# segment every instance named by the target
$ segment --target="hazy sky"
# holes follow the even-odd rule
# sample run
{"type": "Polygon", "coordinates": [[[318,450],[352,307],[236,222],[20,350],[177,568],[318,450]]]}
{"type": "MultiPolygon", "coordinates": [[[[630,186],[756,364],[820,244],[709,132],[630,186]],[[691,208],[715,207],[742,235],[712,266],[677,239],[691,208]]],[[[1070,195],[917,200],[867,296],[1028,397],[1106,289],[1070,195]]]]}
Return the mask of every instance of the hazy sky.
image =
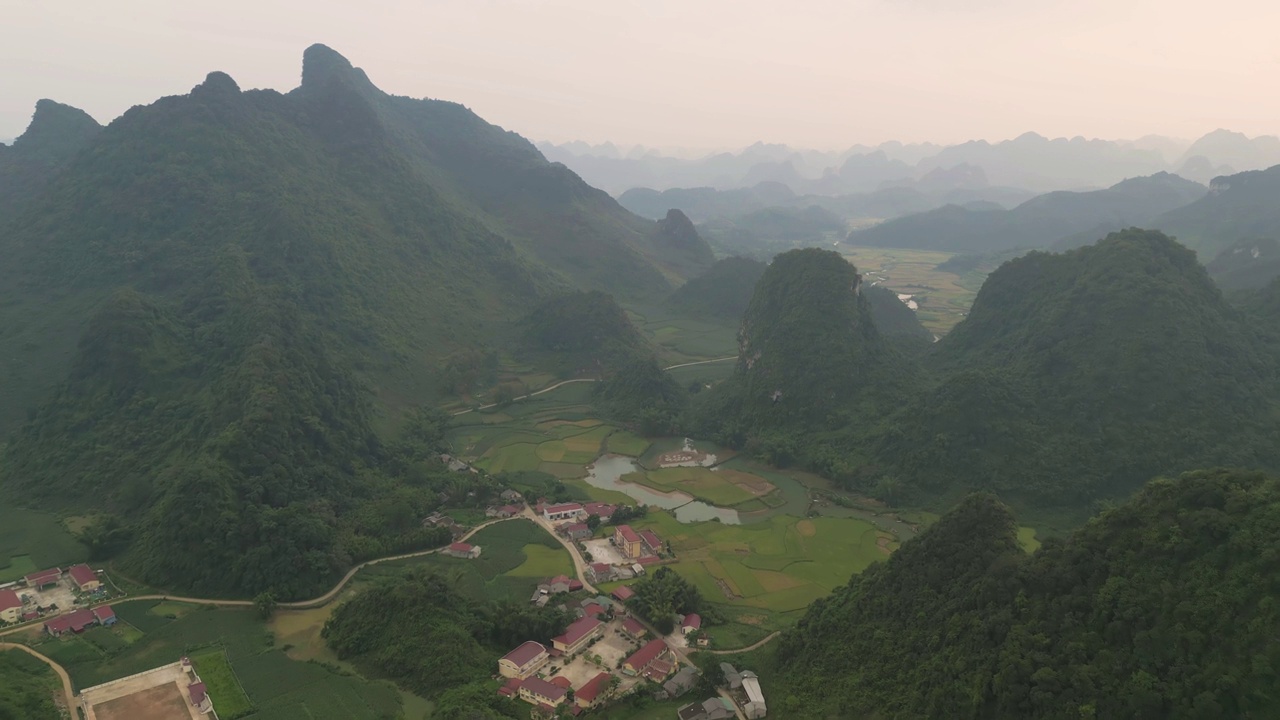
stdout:
{"type": "Polygon", "coordinates": [[[343,53],[389,93],[457,100],[489,120],[534,139],[604,141],[655,146],[729,147],[761,140],[832,149],[887,140],[951,142],[974,138],[1005,139],[1032,130],[1051,136],[1134,137],[1152,133],[1191,138],[1221,126],[1252,134],[1280,134],[1280,41],[1280,3],[1267,0],[631,0],[221,0],[215,3],[166,0],[0,0],[0,137],[14,137],[24,130],[36,99],[47,97],[83,108],[103,122],[162,95],[185,93],[212,69],[229,72],[244,87],[295,88],[303,48],[320,41],[343,53]]]}

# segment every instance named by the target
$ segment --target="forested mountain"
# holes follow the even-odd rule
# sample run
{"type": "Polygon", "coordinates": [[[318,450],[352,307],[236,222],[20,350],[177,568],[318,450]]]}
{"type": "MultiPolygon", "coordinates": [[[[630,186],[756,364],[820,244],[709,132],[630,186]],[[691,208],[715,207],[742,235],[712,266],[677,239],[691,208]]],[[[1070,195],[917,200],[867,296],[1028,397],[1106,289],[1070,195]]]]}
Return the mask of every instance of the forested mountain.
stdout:
{"type": "Polygon", "coordinates": [[[1280,236],[1237,241],[1222,251],[1211,261],[1206,264],[1206,268],[1217,285],[1224,290],[1258,289],[1280,275],[1280,236]]]}
{"type": "Polygon", "coordinates": [[[1280,647],[1271,640],[1280,631],[1279,564],[1274,548],[1274,529],[1280,521],[1280,488],[1275,478],[1242,471],[1214,470],[1152,481],[1131,502],[1107,511],[1064,540],[1050,539],[1031,557],[1019,550],[1012,515],[990,496],[971,496],[929,529],[810,608],[799,624],[779,641],[768,686],[770,712],[799,720],[823,718],[968,718],[999,719],[1122,718],[1164,720],[1269,717],[1276,709],[1280,647]]]}
{"type": "Polygon", "coordinates": [[[1124,497],[1153,475],[1218,465],[1280,469],[1280,451],[1270,438],[1280,435],[1280,368],[1265,343],[1264,323],[1230,307],[1190,251],[1158,232],[1130,230],[1062,255],[1036,252],[1006,263],[988,277],[968,317],[924,356],[922,376],[897,353],[890,353],[869,309],[865,292],[852,301],[853,276],[817,249],[781,255],[762,277],[745,318],[738,371],[730,381],[698,397],[691,424],[728,443],[755,448],[777,461],[777,450],[863,492],[927,501],[980,489],[994,490],[1013,503],[1044,509],[1081,509],[1098,499],[1124,497]]]}
{"type": "Polygon", "coordinates": [[[739,321],[749,304],[757,283],[768,265],[757,260],[739,257],[727,257],[716,262],[706,273],[694,278],[676,290],[666,301],[668,307],[694,316],[719,318],[739,321]]]}
{"type": "Polygon", "coordinates": [[[847,241],[857,245],[947,250],[951,252],[980,253],[1017,248],[1038,248],[1060,243],[1061,249],[1090,243],[1112,231],[1143,224],[1164,212],[1190,203],[1205,195],[1204,186],[1162,172],[1151,176],[1126,180],[1105,190],[1086,192],[1053,192],[1033,198],[1008,211],[996,209],[972,209],[951,205],[928,212],[895,219],[873,227],[851,232],[847,241]]]}
{"type": "Polygon", "coordinates": [[[83,111],[49,100],[39,100],[27,131],[10,146],[0,144],[0,219],[15,211],[20,202],[27,200],[40,192],[55,173],[95,138],[102,128],[96,121],[83,111]]]}
{"type": "Polygon", "coordinates": [[[914,345],[914,349],[920,349],[919,343],[929,344],[933,342],[933,334],[921,324],[915,312],[899,299],[895,292],[882,286],[871,286],[863,285],[862,291],[867,300],[872,321],[880,333],[891,340],[900,340],[914,345]]]}
{"type": "Polygon", "coordinates": [[[61,128],[63,154],[39,194],[7,198],[16,209],[0,216],[0,326],[6,351],[0,359],[0,433],[16,432],[0,465],[0,483],[9,498],[67,510],[91,508],[135,537],[121,559],[126,570],[158,586],[212,594],[273,590],[282,597],[314,592],[354,560],[378,548],[426,542],[413,516],[433,496],[421,480],[388,506],[400,476],[424,463],[439,435],[417,416],[411,456],[376,432],[457,379],[445,370],[494,353],[515,319],[549,296],[581,288],[645,297],[666,295],[674,283],[709,267],[709,254],[691,237],[674,242],[563,167],[549,163],[526,140],[487,123],[456,103],[387,96],[337,53],[320,45],[305,51],[301,86],[286,94],[267,90],[242,92],[229,76],[216,72],[187,94],[134,108],[99,132],[71,111],[59,110],[63,123],[37,122],[5,155],[38,146],[50,124],[61,128]]]}
{"type": "Polygon", "coordinates": [[[1167,232],[1198,253],[1207,262],[1236,242],[1263,239],[1280,239],[1280,187],[1280,164],[1265,170],[1251,171],[1214,179],[1206,196],[1191,204],[1166,212],[1153,220],[1151,226],[1167,232]]]}
{"type": "Polygon", "coordinates": [[[859,417],[872,417],[889,410],[912,379],[899,354],[876,328],[856,269],[837,253],[815,248],[788,251],[774,259],[758,282],[739,331],[739,360],[733,376],[704,397],[695,411],[702,431],[735,444],[766,438],[773,430],[832,429],[846,426],[859,417]]]}
{"type": "Polygon", "coordinates": [[[524,347],[541,366],[553,368],[566,377],[584,374],[598,375],[650,352],[644,339],[631,322],[625,311],[610,295],[599,291],[583,291],[553,296],[542,302],[517,323],[522,330],[524,347]]]}

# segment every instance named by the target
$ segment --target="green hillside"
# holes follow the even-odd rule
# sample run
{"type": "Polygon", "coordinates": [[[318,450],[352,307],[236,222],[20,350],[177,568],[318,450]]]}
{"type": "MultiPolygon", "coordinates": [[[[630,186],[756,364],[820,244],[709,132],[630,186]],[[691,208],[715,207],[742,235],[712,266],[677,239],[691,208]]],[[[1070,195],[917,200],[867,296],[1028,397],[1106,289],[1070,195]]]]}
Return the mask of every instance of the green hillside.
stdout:
{"type": "MultiPolygon", "coordinates": [[[[692,238],[673,248],[654,223],[637,218],[563,168],[546,162],[528,142],[451,103],[388,96],[328,47],[312,46],[304,56],[302,86],[291,92],[241,91],[229,76],[214,72],[190,93],[131,109],[56,166],[38,194],[8,198],[17,211],[0,216],[0,327],[6,351],[0,359],[0,433],[14,433],[0,467],[0,486],[18,502],[70,512],[93,508],[123,525],[112,537],[133,537],[121,558],[123,568],[157,586],[211,594],[252,594],[268,588],[285,598],[313,593],[360,556],[439,540],[422,536],[414,517],[436,502],[429,457],[439,429],[410,411],[455,387],[459,357],[488,357],[510,346],[510,324],[544,299],[577,288],[605,288],[620,296],[664,296],[675,282],[704,270],[705,251],[692,238]],[[404,417],[414,437],[389,444],[381,430],[404,417]]],[[[5,155],[36,144],[45,123],[37,122],[5,155]]]]}
{"type": "Polygon", "coordinates": [[[1010,249],[1047,247],[1063,240],[1063,249],[1091,243],[1109,232],[1136,225],[1143,225],[1157,215],[1192,202],[1204,196],[1205,186],[1165,173],[1159,173],[1148,177],[1128,179],[1105,190],[1085,192],[1054,192],[1032,198],[1010,210],[984,208],[974,209],[953,205],[892,220],[876,226],[850,233],[848,241],[854,245],[945,250],[960,253],[985,253],[1010,249]]]}
{"type": "Polygon", "coordinates": [[[1225,291],[1256,289],[1263,287],[1273,279],[1280,276],[1280,236],[1274,237],[1238,241],[1225,248],[1212,260],[1206,264],[1206,268],[1217,285],[1225,291]]]}
{"type": "Polygon", "coordinates": [[[823,718],[1132,718],[1136,720],[1266,717],[1275,709],[1280,649],[1270,640],[1280,629],[1280,613],[1275,604],[1277,568],[1271,530],[1280,519],[1280,486],[1275,479],[1248,472],[1215,470],[1151,482],[1135,499],[1098,517],[1065,540],[1049,540],[1031,557],[1018,547],[1013,516],[990,496],[971,496],[932,527],[810,609],[795,629],[785,633],[765,673],[770,713],[799,720],[823,718]]]}
{"type": "Polygon", "coordinates": [[[101,132],[102,128],[93,118],[81,110],[49,100],[44,99],[37,102],[28,130],[10,146],[0,144],[0,219],[15,211],[20,203],[38,195],[52,177],[101,132]]]}
{"type": "Polygon", "coordinates": [[[1209,261],[1238,241],[1280,238],[1280,204],[1275,201],[1280,195],[1280,165],[1263,170],[1252,171],[1216,178],[1212,181],[1209,194],[1195,202],[1167,212],[1152,220],[1151,225],[1177,237],[1181,242],[1197,252],[1202,260],[1209,261]]]}
{"type": "Polygon", "coordinates": [[[926,345],[933,342],[933,334],[921,324],[915,313],[897,297],[897,293],[882,286],[863,286],[862,291],[867,300],[872,321],[881,334],[893,340],[899,340],[918,350],[922,343],[926,345]]]}
{"type": "Polygon", "coordinates": [[[694,278],[676,290],[666,301],[667,306],[675,310],[696,316],[739,320],[746,310],[757,283],[767,267],[765,263],[756,260],[740,257],[727,257],[718,261],[705,273],[694,278]]]}

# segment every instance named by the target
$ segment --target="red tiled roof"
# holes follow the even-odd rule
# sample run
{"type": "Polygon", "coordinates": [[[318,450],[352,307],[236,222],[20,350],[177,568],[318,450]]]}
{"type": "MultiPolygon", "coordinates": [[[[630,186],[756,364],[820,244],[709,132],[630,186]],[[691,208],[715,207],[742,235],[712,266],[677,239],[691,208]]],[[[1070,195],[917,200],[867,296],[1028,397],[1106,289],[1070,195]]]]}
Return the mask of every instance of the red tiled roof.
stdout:
{"type": "Polygon", "coordinates": [[[661,562],[660,558],[650,555],[639,557],[635,562],[643,566],[653,565],[661,562]]]}
{"type": "Polygon", "coordinates": [[[642,539],[651,547],[658,548],[662,543],[656,534],[649,530],[642,530],[639,534],[642,539]]]}
{"type": "Polygon", "coordinates": [[[101,605],[92,609],[93,614],[100,622],[104,622],[109,619],[116,617],[112,607],[107,605],[101,605]]]}
{"type": "Polygon", "coordinates": [[[638,671],[646,667],[661,655],[667,650],[667,646],[664,640],[659,639],[652,640],[625,660],[625,664],[638,671]]]}
{"type": "Polygon", "coordinates": [[[605,609],[600,605],[591,601],[590,603],[584,604],[582,608],[587,617],[596,617],[605,613],[605,609]]]}
{"type": "Polygon", "coordinates": [[[612,596],[619,601],[625,602],[634,596],[635,592],[626,586],[620,586],[612,591],[612,596]]]}
{"type": "Polygon", "coordinates": [[[564,645],[571,646],[588,634],[594,631],[602,624],[601,621],[591,616],[587,616],[579,619],[569,625],[564,634],[553,639],[564,645]]]}
{"type": "Polygon", "coordinates": [[[611,517],[616,510],[617,506],[605,503],[593,502],[595,503],[587,503],[584,508],[588,515],[594,515],[598,517],[611,517]]]}
{"type": "Polygon", "coordinates": [[[18,595],[13,590],[0,590],[0,611],[2,611],[17,607],[21,607],[22,603],[18,595]]]}
{"type": "Polygon", "coordinates": [[[76,632],[80,632],[97,621],[90,609],[82,608],[69,613],[59,616],[43,624],[51,633],[61,633],[70,630],[76,632]]]}
{"type": "Polygon", "coordinates": [[[501,659],[509,661],[518,667],[522,667],[547,650],[541,644],[534,641],[526,641],[501,659]]]}
{"type": "Polygon", "coordinates": [[[572,591],[580,590],[584,587],[582,582],[575,578],[568,581],[568,586],[571,592],[572,591]]]}
{"type": "Polygon", "coordinates": [[[593,571],[597,573],[606,573],[610,571],[612,566],[608,565],[610,564],[597,562],[590,565],[590,566],[593,571]]]}
{"type": "Polygon", "coordinates": [[[558,676],[551,679],[550,682],[555,685],[562,688],[569,689],[571,686],[571,681],[567,678],[563,676],[558,676]]]}
{"type": "Polygon", "coordinates": [[[564,532],[569,533],[586,531],[590,532],[590,528],[584,523],[573,523],[575,524],[568,525],[564,527],[564,532]]]}
{"type": "Polygon", "coordinates": [[[536,695],[544,697],[554,702],[558,703],[566,696],[566,689],[535,676],[532,676],[522,681],[521,688],[530,692],[536,695]]]}
{"type": "Polygon", "coordinates": [[[33,610],[22,614],[21,619],[23,621],[28,621],[39,617],[39,613],[33,610]]]}
{"type": "Polygon", "coordinates": [[[570,578],[566,575],[562,574],[552,578],[547,583],[553,585],[562,583],[567,584],[570,582],[570,578]]]}
{"type": "Polygon", "coordinates": [[[460,542],[450,544],[449,550],[457,552],[469,552],[473,546],[469,544],[460,542]]]}
{"type": "Polygon", "coordinates": [[[645,670],[643,675],[655,681],[660,681],[666,678],[670,674],[672,667],[671,663],[663,660],[654,660],[645,670]]]}
{"type": "Polygon", "coordinates": [[[647,632],[646,628],[638,621],[636,619],[628,617],[624,620],[623,625],[624,631],[633,636],[638,636],[647,632]]]}
{"type": "Polygon", "coordinates": [[[514,515],[520,513],[520,508],[516,506],[512,505],[505,505],[498,509],[502,512],[514,515]]]}
{"type": "Polygon", "coordinates": [[[616,531],[622,537],[625,542],[631,543],[640,542],[640,536],[628,525],[618,525],[616,531]]]}
{"type": "Polygon", "coordinates": [[[592,703],[608,686],[611,675],[606,672],[600,672],[592,679],[579,688],[575,694],[575,698],[587,703],[592,703]]]}
{"type": "Polygon", "coordinates": [[[53,581],[61,577],[62,573],[61,569],[57,568],[51,568],[24,576],[24,579],[29,586],[36,587],[53,581]]]}
{"type": "Polygon", "coordinates": [[[192,703],[198,706],[204,701],[207,695],[206,686],[204,682],[192,683],[188,688],[189,695],[192,703]]]}
{"type": "Polygon", "coordinates": [[[699,629],[701,626],[701,619],[699,615],[691,613],[691,614],[686,615],[682,623],[682,628],[688,628],[699,629]]]}
{"type": "Polygon", "coordinates": [[[87,583],[99,580],[93,570],[83,563],[69,568],[68,573],[77,586],[82,586],[87,583]]]}
{"type": "Polygon", "coordinates": [[[510,678],[498,691],[499,694],[507,697],[510,697],[518,693],[518,690],[522,682],[521,678],[510,678]]]}

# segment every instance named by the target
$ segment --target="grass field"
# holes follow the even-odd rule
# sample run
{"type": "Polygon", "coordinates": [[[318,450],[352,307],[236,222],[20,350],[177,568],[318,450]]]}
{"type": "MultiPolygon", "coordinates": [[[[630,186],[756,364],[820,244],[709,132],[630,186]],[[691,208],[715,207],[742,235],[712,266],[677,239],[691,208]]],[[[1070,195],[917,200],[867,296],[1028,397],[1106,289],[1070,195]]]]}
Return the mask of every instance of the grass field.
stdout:
{"type": "Polygon", "coordinates": [[[952,257],[951,253],[931,251],[851,246],[842,246],[841,251],[848,260],[854,264],[867,282],[880,284],[900,294],[911,294],[918,305],[917,317],[925,327],[938,336],[945,335],[967,314],[976,296],[977,286],[955,274],[936,270],[936,265],[952,257]]]}
{"type": "Polygon", "coordinates": [[[206,685],[208,693],[214,699],[219,720],[235,720],[249,714],[254,709],[234,672],[224,650],[222,648],[195,655],[191,658],[196,671],[206,685]]]}
{"type": "Polygon", "coordinates": [[[537,544],[524,545],[523,551],[526,557],[525,562],[505,574],[510,576],[540,578],[554,577],[560,575],[572,575],[574,571],[573,563],[568,553],[561,547],[553,549],[537,544]]]}
{"type": "Polygon", "coordinates": [[[738,322],[702,320],[679,316],[661,308],[632,306],[627,308],[630,318],[640,331],[658,346],[660,358],[664,365],[736,355],[738,322]]]}
{"type": "Polygon", "coordinates": [[[80,544],[66,528],[62,520],[51,514],[10,506],[8,500],[0,508],[0,583],[9,582],[36,570],[56,566],[63,566],[86,560],[88,553],[87,548],[80,544]]]}
{"type": "MultiPolygon", "coordinates": [[[[401,714],[401,695],[386,683],[369,681],[357,676],[338,674],[318,664],[295,661],[274,647],[274,637],[253,609],[186,608],[176,620],[151,612],[162,604],[156,601],[123,601],[113,605],[121,619],[133,625],[148,625],[141,638],[108,654],[86,640],[84,636],[43,640],[35,646],[64,666],[79,689],[172,663],[184,655],[199,656],[212,653],[225,657],[234,679],[238,677],[248,702],[256,708],[253,719],[314,718],[318,720],[372,720],[401,714]]],[[[220,697],[211,685],[210,691],[222,718],[236,705],[224,689],[220,697]]],[[[199,665],[200,673],[210,682],[205,665],[199,665]]]]}
{"type": "Polygon", "coordinates": [[[1018,527],[1018,539],[1019,543],[1026,552],[1033,553],[1041,547],[1041,543],[1036,536],[1037,532],[1035,528],[1023,526],[1018,527]]]}
{"type": "Polygon", "coordinates": [[[649,448],[651,441],[623,430],[619,430],[608,437],[607,444],[607,451],[611,453],[637,457],[641,456],[649,448]]]}
{"type": "MultiPolygon", "coordinates": [[[[625,474],[621,479],[627,482],[634,482],[662,491],[681,491],[712,504],[724,507],[731,507],[757,498],[758,494],[747,489],[748,485],[734,483],[735,478],[741,483],[748,483],[749,479],[764,482],[744,473],[740,477],[729,472],[716,472],[704,467],[676,467],[625,474]]],[[[772,485],[763,484],[772,492],[772,485]]]]}

